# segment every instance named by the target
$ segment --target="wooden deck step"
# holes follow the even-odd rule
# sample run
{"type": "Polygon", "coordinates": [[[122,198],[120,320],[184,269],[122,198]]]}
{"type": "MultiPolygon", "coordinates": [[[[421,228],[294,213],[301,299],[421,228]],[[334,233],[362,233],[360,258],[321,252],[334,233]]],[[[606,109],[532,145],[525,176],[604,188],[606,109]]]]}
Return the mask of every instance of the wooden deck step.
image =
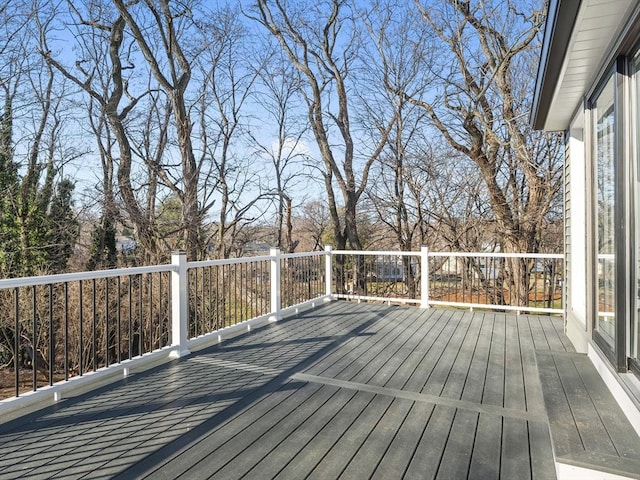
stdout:
{"type": "Polygon", "coordinates": [[[611,478],[623,478],[640,479],[640,439],[591,362],[586,355],[568,352],[543,351],[537,350],[536,355],[538,368],[548,415],[555,457],[560,471],[564,468],[568,471],[581,471],[585,469],[609,474],[611,478]]]}

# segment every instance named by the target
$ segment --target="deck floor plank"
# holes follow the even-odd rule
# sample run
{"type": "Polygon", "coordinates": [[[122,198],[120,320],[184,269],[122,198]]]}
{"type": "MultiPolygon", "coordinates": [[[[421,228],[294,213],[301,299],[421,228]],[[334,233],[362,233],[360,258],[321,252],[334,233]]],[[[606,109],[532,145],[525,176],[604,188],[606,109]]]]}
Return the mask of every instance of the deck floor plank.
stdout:
{"type": "Polygon", "coordinates": [[[456,413],[456,409],[448,406],[437,405],[435,408],[430,420],[424,431],[411,462],[406,472],[406,478],[424,480],[432,480],[436,478],[442,457],[453,422],[456,413]]]}
{"type": "Polygon", "coordinates": [[[539,316],[535,315],[527,316],[527,323],[529,327],[534,344],[534,348],[537,350],[549,350],[551,349],[546,335],[545,334],[542,324],[540,322],[539,316]]]}
{"type": "Polygon", "coordinates": [[[397,322],[400,333],[392,338],[388,338],[386,342],[379,342],[375,346],[371,345],[367,356],[363,356],[363,362],[356,368],[348,368],[337,378],[344,378],[357,383],[366,383],[378,385],[383,385],[399,368],[404,366],[407,354],[414,349],[421,338],[418,332],[424,330],[424,322],[418,318],[414,320],[404,314],[404,321],[397,322]]]}
{"type": "Polygon", "coordinates": [[[543,387],[546,408],[550,423],[554,424],[558,427],[553,431],[554,443],[556,447],[556,455],[564,455],[576,451],[580,451],[584,448],[574,419],[560,378],[558,374],[552,354],[545,352],[538,352],[537,357],[538,366],[543,387]]]}
{"type": "Polygon", "coordinates": [[[520,318],[509,315],[505,315],[506,332],[505,333],[505,368],[504,401],[503,403],[506,408],[511,408],[525,411],[527,407],[525,393],[523,369],[523,361],[519,328],[521,322],[520,318]]]}
{"type": "Polygon", "coordinates": [[[371,478],[382,480],[402,476],[407,469],[414,455],[425,428],[431,418],[435,405],[421,402],[414,402],[406,417],[394,438],[386,455],[383,456],[371,478]]]}
{"type": "MultiPolygon", "coordinates": [[[[442,335],[447,335],[445,330],[448,325],[448,317],[445,310],[436,310],[433,314],[429,315],[425,330],[419,342],[406,358],[402,367],[390,378],[383,385],[389,388],[412,390],[411,378],[420,378],[427,374],[428,361],[427,357],[432,347],[442,335]]],[[[418,387],[413,387],[414,391],[418,387]]]]}
{"type": "MultiPolygon", "coordinates": [[[[235,437],[233,442],[225,442],[225,449],[234,452],[234,458],[219,469],[221,449],[199,466],[198,471],[216,473],[208,477],[202,477],[191,475],[184,477],[196,480],[200,478],[225,479],[242,478],[263,461],[276,449],[280,450],[285,458],[292,453],[279,445],[283,443],[288,444],[287,439],[304,443],[308,442],[336,412],[355,396],[355,392],[324,386],[302,404],[287,402],[288,414],[275,422],[273,417],[277,416],[276,412],[270,412],[262,418],[270,424],[266,432],[263,425],[256,424],[254,428],[246,430],[242,435],[235,437]]],[[[272,478],[284,465],[281,458],[276,457],[269,466],[275,470],[270,476],[268,470],[262,470],[258,472],[268,478],[272,478]]]]}
{"type": "Polygon", "coordinates": [[[530,324],[531,324],[530,315],[522,318],[519,325],[518,336],[520,347],[520,352],[522,359],[522,368],[525,393],[526,409],[533,412],[544,414],[544,399],[537,367],[535,343],[530,324]]]}
{"type": "Polygon", "coordinates": [[[500,466],[502,435],[502,421],[494,416],[485,414],[480,414],[478,420],[477,428],[469,470],[468,476],[468,480],[496,480],[500,479],[500,466]]]}
{"type": "Polygon", "coordinates": [[[391,445],[396,433],[404,422],[413,402],[402,399],[395,399],[390,406],[370,433],[365,441],[348,464],[347,467],[339,478],[349,479],[358,478],[371,478],[381,459],[385,456],[391,445]]]}
{"type": "MultiPolygon", "coordinates": [[[[247,475],[247,479],[278,478],[306,478],[317,465],[327,454],[345,435],[350,439],[353,435],[353,428],[372,403],[375,397],[374,395],[366,392],[352,392],[352,398],[340,407],[325,423],[321,422],[316,425],[317,429],[313,429],[313,435],[307,439],[304,431],[288,440],[266,457],[247,475]]],[[[355,447],[348,450],[355,450],[355,447]]]]}
{"type": "Polygon", "coordinates": [[[530,450],[527,421],[507,417],[503,418],[502,435],[501,476],[503,478],[531,479],[530,458],[530,450]]]}
{"type": "Polygon", "coordinates": [[[569,405],[572,416],[578,426],[578,432],[581,438],[584,449],[601,452],[610,455],[616,455],[616,450],[603,424],[592,420],[598,418],[598,413],[580,376],[571,357],[562,355],[554,355],[553,359],[569,405]]]}
{"type": "Polygon", "coordinates": [[[376,366],[375,373],[373,369],[369,370],[372,375],[362,378],[366,383],[391,388],[391,385],[398,385],[402,388],[407,377],[405,372],[409,372],[416,368],[419,357],[417,353],[427,337],[432,331],[437,324],[431,320],[431,316],[423,314],[417,318],[416,325],[419,327],[415,330],[409,330],[409,335],[404,337],[402,343],[395,346],[392,352],[386,352],[385,361],[376,366]]]}
{"type": "Polygon", "coordinates": [[[478,421],[478,414],[474,412],[458,409],[456,413],[440,464],[436,478],[441,480],[454,479],[463,479],[467,477],[473,451],[473,447],[478,421]]]}
{"type": "Polygon", "coordinates": [[[575,360],[561,329],[561,319],[523,315],[331,302],[202,350],[26,416],[0,424],[0,468],[2,480],[47,478],[254,479],[270,478],[287,479],[381,478],[440,479],[460,478],[498,480],[515,478],[554,479],[555,473],[547,413],[552,421],[560,416],[576,429],[558,434],[574,446],[574,460],[620,455],[624,465],[635,465],[637,445],[623,450],[628,439],[619,418],[603,411],[612,400],[596,392],[581,400],[567,399],[566,390],[592,389],[599,379],[575,360]],[[607,454],[586,451],[571,413],[588,400],[604,425],[587,434],[595,449],[603,440],[595,434],[604,432],[615,448],[607,454]],[[546,409],[543,402],[551,400],[559,402],[546,409]],[[573,371],[562,362],[574,362],[573,371]]]}
{"type": "Polygon", "coordinates": [[[443,354],[449,341],[457,329],[461,321],[461,317],[453,315],[455,313],[448,311],[439,317],[439,322],[443,323],[444,327],[432,341],[427,350],[422,352],[423,354],[419,362],[415,366],[410,376],[404,384],[402,388],[406,390],[417,392],[421,392],[431,376],[435,371],[439,360],[443,354]]]}
{"type": "Polygon", "coordinates": [[[277,479],[306,478],[316,480],[334,479],[339,478],[370,435],[373,430],[393,402],[393,397],[376,395],[349,427],[336,442],[330,432],[324,432],[310,444],[308,449],[302,452],[298,465],[284,470],[278,475],[277,479]],[[295,474],[301,474],[297,478],[295,474]]]}
{"type": "Polygon", "coordinates": [[[475,349],[471,361],[461,397],[462,400],[478,403],[482,403],[482,399],[485,386],[486,377],[492,339],[494,316],[487,314],[480,313],[475,315],[477,316],[477,321],[481,326],[479,331],[475,349]]]}
{"type": "Polygon", "coordinates": [[[504,406],[505,357],[505,316],[497,313],[494,317],[492,336],[484,388],[482,402],[491,405],[504,406]]]}
{"type": "Polygon", "coordinates": [[[572,357],[574,365],[589,394],[590,399],[593,404],[602,423],[618,454],[622,457],[626,457],[636,459],[640,459],[640,444],[635,440],[636,436],[632,426],[625,419],[624,414],[619,406],[605,385],[602,379],[597,372],[589,363],[585,362],[583,356],[579,357],[572,357]]]}
{"type": "Polygon", "coordinates": [[[465,333],[461,344],[458,350],[457,355],[453,358],[451,368],[442,388],[440,395],[444,397],[455,399],[460,399],[466,387],[469,376],[469,371],[475,354],[479,339],[482,325],[482,321],[474,321],[468,323],[468,327],[465,333]]]}
{"type": "Polygon", "coordinates": [[[443,344],[440,356],[436,362],[432,371],[420,389],[421,393],[429,394],[439,396],[441,395],[448,380],[454,389],[461,389],[463,384],[464,378],[451,376],[452,370],[460,349],[464,342],[471,323],[467,321],[461,320],[457,322],[457,326],[447,342],[443,344]]]}

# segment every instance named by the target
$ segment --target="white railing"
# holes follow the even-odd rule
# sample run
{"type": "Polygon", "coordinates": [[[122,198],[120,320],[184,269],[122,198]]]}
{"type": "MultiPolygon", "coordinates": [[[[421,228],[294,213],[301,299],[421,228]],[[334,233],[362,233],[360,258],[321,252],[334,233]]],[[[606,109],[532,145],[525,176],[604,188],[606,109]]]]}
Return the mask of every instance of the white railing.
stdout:
{"type": "Polygon", "coordinates": [[[425,246],[418,252],[378,251],[334,251],[329,246],[325,251],[283,255],[275,248],[266,256],[187,263],[185,253],[173,253],[171,264],[166,265],[0,280],[0,365],[0,398],[25,398],[51,394],[58,399],[66,385],[82,384],[100,376],[119,372],[126,376],[132,367],[169,357],[179,357],[189,354],[190,350],[221,341],[225,337],[249,330],[260,324],[278,320],[289,311],[335,299],[415,304],[423,308],[434,306],[555,314],[562,314],[562,255],[430,252],[425,246]]]}
{"type": "Polygon", "coordinates": [[[327,300],[325,251],[284,255],[274,248],[268,256],[195,262],[187,262],[185,253],[177,252],[172,255],[172,264],[165,265],[0,280],[0,362],[9,368],[0,368],[0,398],[31,396],[38,391],[52,392],[59,399],[62,383],[79,384],[90,378],[120,371],[126,376],[134,366],[167,357],[180,357],[190,353],[190,349],[221,341],[225,337],[250,329],[260,323],[278,320],[288,311],[327,300]]]}
{"type": "Polygon", "coordinates": [[[422,307],[437,306],[477,309],[554,314],[563,314],[563,277],[564,271],[562,254],[509,253],[493,253],[431,252],[425,246],[419,252],[375,251],[360,252],[352,251],[332,251],[333,262],[339,262],[343,273],[336,275],[340,280],[334,283],[332,292],[334,297],[353,300],[384,301],[391,303],[409,303],[418,304],[422,307]]]}

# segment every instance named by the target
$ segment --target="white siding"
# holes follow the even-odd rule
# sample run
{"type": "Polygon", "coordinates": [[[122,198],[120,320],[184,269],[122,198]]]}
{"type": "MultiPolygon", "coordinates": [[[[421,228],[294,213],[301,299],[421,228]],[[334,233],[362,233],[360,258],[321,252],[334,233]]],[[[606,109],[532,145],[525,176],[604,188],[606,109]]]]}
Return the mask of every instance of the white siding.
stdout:
{"type": "Polygon", "coordinates": [[[573,125],[567,136],[568,151],[566,153],[567,158],[565,166],[565,206],[568,210],[566,218],[565,235],[565,241],[567,260],[567,307],[586,328],[587,308],[587,234],[586,229],[588,208],[587,207],[586,162],[583,123],[580,118],[573,125]]]}

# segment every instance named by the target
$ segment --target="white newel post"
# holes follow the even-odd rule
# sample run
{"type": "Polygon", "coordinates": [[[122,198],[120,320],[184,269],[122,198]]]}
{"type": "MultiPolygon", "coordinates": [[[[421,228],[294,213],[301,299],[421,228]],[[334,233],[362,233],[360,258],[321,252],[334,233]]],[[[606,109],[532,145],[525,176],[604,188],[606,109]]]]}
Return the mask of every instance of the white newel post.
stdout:
{"type": "Polygon", "coordinates": [[[183,251],[172,252],[171,261],[172,265],[176,267],[171,274],[172,328],[171,341],[171,345],[178,348],[170,354],[174,357],[180,357],[191,354],[187,347],[188,333],[188,283],[187,262],[186,253],[183,251]]]}
{"type": "Polygon", "coordinates": [[[420,249],[421,269],[421,295],[420,308],[430,308],[429,301],[429,251],[428,246],[424,245],[420,249]]]}
{"type": "Polygon", "coordinates": [[[271,248],[270,251],[271,261],[270,270],[271,308],[271,315],[269,318],[270,321],[277,321],[282,319],[281,310],[281,277],[280,256],[280,252],[279,248],[271,248]]]}
{"type": "Polygon", "coordinates": [[[332,268],[332,245],[325,245],[325,253],[326,251],[325,260],[325,293],[329,298],[332,294],[332,277],[333,273],[332,268]]]}

